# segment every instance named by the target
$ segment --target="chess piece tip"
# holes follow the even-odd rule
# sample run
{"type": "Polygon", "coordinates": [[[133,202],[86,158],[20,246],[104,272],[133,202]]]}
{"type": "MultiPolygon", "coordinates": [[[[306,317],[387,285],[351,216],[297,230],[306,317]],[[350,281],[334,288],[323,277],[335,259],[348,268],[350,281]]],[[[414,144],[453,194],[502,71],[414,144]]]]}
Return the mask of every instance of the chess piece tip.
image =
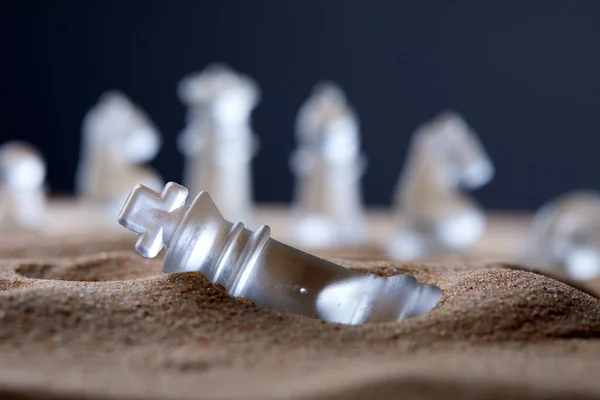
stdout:
{"type": "Polygon", "coordinates": [[[260,95],[260,90],[256,82],[250,77],[235,71],[227,65],[222,63],[211,63],[201,71],[184,76],[180,81],[177,87],[177,91],[181,101],[190,106],[201,104],[207,104],[225,95],[232,93],[238,96],[243,96],[249,104],[254,104],[258,102],[260,95]]]}
{"type": "Polygon", "coordinates": [[[446,109],[441,111],[435,115],[434,120],[443,121],[454,121],[459,122],[459,121],[466,124],[466,122],[462,116],[461,114],[454,110],[450,109],[446,109]]]}
{"type": "Polygon", "coordinates": [[[346,103],[346,97],[343,91],[340,86],[335,83],[331,81],[321,81],[314,86],[312,90],[312,96],[319,98],[326,99],[331,101],[335,101],[341,103],[346,103]]]}
{"type": "Polygon", "coordinates": [[[117,89],[111,89],[106,91],[101,94],[98,100],[98,104],[109,103],[113,103],[123,105],[127,105],[131,104],[129,98],[121,91],[117,89]]]}

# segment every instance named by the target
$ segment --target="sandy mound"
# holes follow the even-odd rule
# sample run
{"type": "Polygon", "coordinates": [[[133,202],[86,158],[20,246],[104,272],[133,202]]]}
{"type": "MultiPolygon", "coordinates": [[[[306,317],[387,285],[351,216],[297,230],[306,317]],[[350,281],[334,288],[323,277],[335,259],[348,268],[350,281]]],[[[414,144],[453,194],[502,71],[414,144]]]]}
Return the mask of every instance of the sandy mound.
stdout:
{"type": "Polygon", "coordinates": [[[92,256],[60,258],[50,261],[4,261],[0,266],[0,394],[16,398],[44,396],[62,398],[267,398],[322,399],[383,398],[434,398],[438,397],[483,398],[552,397],[597,398],[600,394],[600,300],[548,277],[528,272],[501,268],[473,269],[460,266],[398,265],[388,262],[346,262],[349,266],[384,275],[412,273],[422,282],[437,284],[443,289],[443,301],[429,314],[396,323],[344,326],[267,310],[249,301],[228,296],[197,273],[165,275],[160,272],[160,261],[148,261],[129,252],[112,252],[92,256]]]}

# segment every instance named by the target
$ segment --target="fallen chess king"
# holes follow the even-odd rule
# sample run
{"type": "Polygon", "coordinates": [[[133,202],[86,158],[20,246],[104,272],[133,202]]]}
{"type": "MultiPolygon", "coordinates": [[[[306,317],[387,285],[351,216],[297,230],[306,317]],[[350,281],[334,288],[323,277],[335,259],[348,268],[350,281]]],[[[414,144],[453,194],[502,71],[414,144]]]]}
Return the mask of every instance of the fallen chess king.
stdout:
{"type": "Polygon", "coordinates": [[[230,223],[222,217],[208,193],[202,191],[188,207],[184,206],[188,194],[186,188],[172,182],[166,185],[161,194],[141,185],[136,186],[129,196],[119,216],[119,224],[139,234],[135,249],[145,257],[156,257],[162,248],[166,249],[163,271],[171,273],[197,271],[215,284],[223,286],[228,294],[237,297],[245,297],[268,308],[344,324],[363,324],[369,322],[399,321],[407,317],[426,313],[437,304],[441,294],[440,289],[432,285],[419,284],[411,275],[397,275],[386,279],[374,274],[359,273],[291,247],[270,238],[270,229],[266,224],[254,232],[245,229],[242,222],[230,223]]]}

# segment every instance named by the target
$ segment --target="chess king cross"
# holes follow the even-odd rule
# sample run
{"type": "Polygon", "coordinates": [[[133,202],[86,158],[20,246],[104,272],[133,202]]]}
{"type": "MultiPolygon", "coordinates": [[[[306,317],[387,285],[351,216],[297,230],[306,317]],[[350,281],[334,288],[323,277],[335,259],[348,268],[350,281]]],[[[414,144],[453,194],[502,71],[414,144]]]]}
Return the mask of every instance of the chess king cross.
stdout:
{"type": "Polygon", "coordinates": [[[175,228],[173,224],[177,222],[173,215],[168,214],[184,205],[188,192],[185,187],[169,182],[160,194],[142,185],[135,185],[118,219],[120,224],[140,235],[135,246],[136,250],[145,257],[151,258],[156,257],[162,248],[168,245],[168,233],[172,233],[175,228]]]}
{"type": "Polygon", "coordinates": [[[187,189],[175,183],[168,183],[160,194],[142,185],[135,186],[127,199],[118,219],[121,224],[139,234],[135,249],[145,257],[155,257],[163,246],[166,250],[163,266],[165,272],[197,271],[206,276],[210,281],[224,286],[230,295],[246,297],[265,307],[333,322],[352,324],[371,322],[394,321],[428,312],[438,302],[442,291],[436,286],[418,283],[411,275],[398,275],[386,278],[376,275],[357,272],[306,253],[270,238],[268,226],[263,226],[254,232],[244,228],[242,223],[230,223],[222,217],[208,193],[201,191],[188,208],[184,205],[187,195],[187,189]]]}

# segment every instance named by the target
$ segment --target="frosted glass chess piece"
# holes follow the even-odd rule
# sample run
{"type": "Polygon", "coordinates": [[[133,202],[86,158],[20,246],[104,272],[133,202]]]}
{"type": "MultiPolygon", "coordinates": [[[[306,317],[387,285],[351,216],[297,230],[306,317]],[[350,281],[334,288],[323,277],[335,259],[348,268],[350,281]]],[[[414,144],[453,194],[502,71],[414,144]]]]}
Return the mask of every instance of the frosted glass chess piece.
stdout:
{"type": "Polygon", "coordinates": [[[252,212],[252,196],[251,161],[258,148],[258,140],[251,130],[250,115],[259,100],[259,89],[256,83],[248,77],[238,73],[223,65],[214,64],[199,73],[184,77],[179,84],[178,91],[182,102],[188,107],[186,127],[180,136],[179,143],[181,151],[186,157],[184,179],[185,184],[194,195],[202,190],[210,192],[221,206],[226,218],[250,220],[252,212]]]}
{"type": "Polygon", "coordinates": [[[32,146],[24,142],[13,141],[3,144],[0,148],[0,229],[12,232],[22,230],[26,231],[39,229],[43,225],[46,206],[46,195],[44,184],[46,173],[46,167],[43,159],[39,152],[32,146]]]}
{"type": "Polygon", "coordinates": [[[538,268],[557,271],[579,280],[589,280],[600,276],[600,193],[591,191],[579,191],[566,194],[544,205],[534,217],[530,234],[524,252],[525,262],[538,268]]]}
{"type": "Polygon", "coordinates": [[[413,135],[406,164],[398,183],[395,195],[395,209],[397,221],[396,232],[388,246],[388,251],[391,257],[401,260],[414,260],[427,256],[461,252],[473,244],[484,231],[486,222],[484,212],[460,188],[474,189],[486,184],[493,177],[493,165],[477,137],[461,117],[454,113],[445,112],[418,128],[413,135]]]}
{"type": "Polygon", "coordinates": [[[185,206],[187,191],[184,187],[171,182],[159,194],[141,185],[134,186],[118,218],[120,224],[139,234],[135,249],[145,257],[154,257],[165,247],[163,270],[168,273],[199,271],[212,282],[222,285],[230,295],[245,297],[263,306],[289,313],[346,324],[393,321],[425,313],[435,306],[441,297],[441,290],[434,285],[419,284],[412,275],[398,275],[386,278],[376,275],[357,272],[306,253],[270,238],[269,226],[263,226],[254,232],[246,229],[242,223],[230,223],[222,217],[208,193],[202,191],[189,206],[185,206]]]}
{"type": "Polygon", "coordinates": [[[295,242],[304,247],[317,248],[359,243],[365,239],[365,227],[360,179],[365,169],[366,162],[360,151],[359,123],[355,113],[338,87],[330,83],[321,83],[314,88],[310,98],[302,105],[297,118],[296,129],[298,144],[297,150],[292,154],[291,167],[296,176],[295,201],[293,212],[293,231],[295,242]]]}
{"type": "Polygon", "coordinates": [[[141,109],[130,101],[124,94],[114,91],[103,93],[96,105],[87,113],[83,121],[82,132],[82,150],[76,178],[76,189],[79,196],[86,201],[93,201],[105,204],[111,212],[124,201],[132,185],[140,183],[159,190],[164,183],[156,172],[149,167],[141,165],[156,157],[161,145],[161,137],[155,126],[141,109]]]}

